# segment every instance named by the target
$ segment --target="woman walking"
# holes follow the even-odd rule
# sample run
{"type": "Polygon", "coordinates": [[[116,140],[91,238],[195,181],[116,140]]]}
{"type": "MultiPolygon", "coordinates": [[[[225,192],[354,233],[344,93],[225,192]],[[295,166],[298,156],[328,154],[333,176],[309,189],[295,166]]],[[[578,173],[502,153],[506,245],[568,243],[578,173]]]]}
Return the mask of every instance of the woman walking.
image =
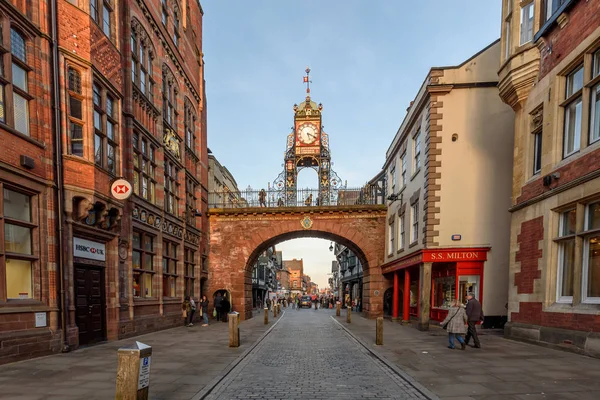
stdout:
{"type": "Polygon", "coordinates": [[[189,297],[191,296],[186,296],[182,304],[182,311],[184,319],[184,325],[188,327],[189,327],[193,326],[192,319],[193,321],[193,316],[196,309],[196,306],[194,300],[189,297]]]}
{"type": "Polygon", "coordinates": [[[464,350],[466,346],[463,336],[467,331],[466,325],[467,323],[467,316],[465,310],[457,300],[452,300],[452,306],[448,311],[447,317],[440,324],[448,331],[448,348],[455,349],[454,340],[455,336],[461,346],[461,349],[464,350]]]}
{"type": "Polygon", "coordinates": [[[201,299],[200,304],[203,320],[203,324],[200,326],[208,326],[208,308],[209,302],[206,296],[207,295],[203,295],[201,299]]]}

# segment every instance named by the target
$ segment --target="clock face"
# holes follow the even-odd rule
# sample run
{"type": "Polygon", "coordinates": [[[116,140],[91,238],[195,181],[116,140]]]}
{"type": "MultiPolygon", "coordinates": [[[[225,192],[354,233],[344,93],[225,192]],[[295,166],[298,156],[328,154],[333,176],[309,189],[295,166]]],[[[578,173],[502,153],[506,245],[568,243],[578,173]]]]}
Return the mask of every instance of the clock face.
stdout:
{"type": "Polygon", "coordinates": [[[315,142],[318,138],[317,129],[315,125],[308,123],[299,126],[298,131],[298,140],[303,144],[311,144],[315,142]]]}

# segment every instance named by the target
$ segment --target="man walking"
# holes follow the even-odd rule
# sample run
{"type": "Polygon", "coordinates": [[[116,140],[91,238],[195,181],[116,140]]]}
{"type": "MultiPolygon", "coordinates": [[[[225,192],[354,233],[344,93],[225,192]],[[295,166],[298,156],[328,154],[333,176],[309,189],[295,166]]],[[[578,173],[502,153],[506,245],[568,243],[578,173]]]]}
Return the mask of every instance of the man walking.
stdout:
{"type": "Polygon", "coordinates": [[[468,331],[466,335],[465,340],[466,344],[468,345],[471,337],[473,337],[474,343],[474,348],[480,348],[480,342],[477,333],[476,329],[476,325],[479,321],[483,321],[484,316],[480,302],[474,297],[472,292],[467,293],[467,299],[466,312],[468,320],[468,331]]]}
{"type": "Polygon", "coordinates": [[[221,306],[222,300],[223,299],[220,292],[219,292],[215,298],[214,301],[214,307],[216,310],[216,317],[217,321],[220,321],[222,316],[222,310],[221,306]]]}

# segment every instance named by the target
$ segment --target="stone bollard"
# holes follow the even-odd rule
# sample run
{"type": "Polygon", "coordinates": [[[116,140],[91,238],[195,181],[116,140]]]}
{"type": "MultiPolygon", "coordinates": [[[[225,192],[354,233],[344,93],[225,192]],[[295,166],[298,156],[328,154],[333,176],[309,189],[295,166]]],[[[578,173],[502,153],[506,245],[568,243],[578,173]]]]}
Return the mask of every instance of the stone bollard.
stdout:
{"type": "Polygon", "coordinates": [[[272,309],[274,319],[275,318],[277,317],[277,308],[276,304],[273,304],[272,309]]]}
{"type": "Polygon", "coordinates": [[[136,341],[134,345],[130,347],[122,348],[118,350],[118,364],[116,384],[116,400],[147,400],[149,393],[150,370],[152,347],[136,341]]]}
{"type": "Polygon", "coordinates": [[[383,345],[383,317],[378,317],[376,320],[376,345],[383,345]]]}
{"type": "Polygon", "coordinates": [[[239,347],[240,343],[239,342],[239,313],[235,312],[228,313],[229,321],[229,347],[239,347]]]}
{"type": "Polygon", "coordinates": [[[264,308],[264,324],[268,324],[268,316],[269,312],[268,308],[264,308]]]}
{"type": "Polygon", "coordinates": [[[347,323],[351,323],[351,307],[347,307],[347,316],[346,321],[347,323]]]}
{"type": "Polygon", "coordinates": [[[338,318],[341,314],[341,306],[340,302],[336,302],[336,315],[338,318]]]}

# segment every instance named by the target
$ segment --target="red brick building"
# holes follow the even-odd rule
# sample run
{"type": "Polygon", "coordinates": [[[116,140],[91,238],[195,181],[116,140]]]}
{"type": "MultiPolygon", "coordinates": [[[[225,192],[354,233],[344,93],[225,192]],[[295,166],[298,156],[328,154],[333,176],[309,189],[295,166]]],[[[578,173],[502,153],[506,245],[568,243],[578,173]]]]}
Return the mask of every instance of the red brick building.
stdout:
{"type": "Polygon", "coordinates": [[[512,197],[511,240],[507,336],[533,342],[540,342],[600,357],[600,25],[600,1],[569,0],[523,1],[503,0],[502,51],[499,88],[502,99],[515,110],[515,142],[512,197]]]}
{"type": "Polygon", "coordinates": [[[207,154],[202,42],[202,8],[197,1],[185,0],[139,1],[120,3],[113,0],[92,0],[85,2],[54,0],[48,3],[14,2],[25,8],[20,15],[10,4],[0,3],[8,23],[2,23],[4,47],[15,52],[2,54],[5,62],[13,62],[11,80],[6,80],[3,100],[6,124],[0,123],[3,141],[16,150],[0,154],[4,204],[3,222],[14,225],[11,240],[30,238],[30,246],[6,248],[0,266],[0,338],[3,342],[0,363],[100,341],[117,339],[181,324],[180,305],[184,294],[198,298],[207,276],[206,265],[207,154]],[[111,184],[120,177],[131,183],[134,194],[127,200],[116,200],[111,194],[111,184]],[[7,290],[6,276],[12,281],[18,278],[18,290],[7,290]],[[26,347],[21,337],[33,338],[34,346],[26,347]],[[16,312],[22,304],[27,306],[28,313],[16,312]],[[49,38],[55,38],[58,46],[53,49],[49,38]],[[57,113],[52,115],[52,105],[57,105],[57,113]],[[31,283],[25,279],[30,269],[31,283]],[[58,188],[58,201],[52,188],[58,188]]]}
{"type": "Polygon", "coordinates": [[[283,260],[283,269],[289,270],[289,282],[290,292],[294,295],[302,294],[305,289],[303,286],[303,278],[304,274],[303,265],[303,260],[292,259],[294,260],[283,260]]]}

